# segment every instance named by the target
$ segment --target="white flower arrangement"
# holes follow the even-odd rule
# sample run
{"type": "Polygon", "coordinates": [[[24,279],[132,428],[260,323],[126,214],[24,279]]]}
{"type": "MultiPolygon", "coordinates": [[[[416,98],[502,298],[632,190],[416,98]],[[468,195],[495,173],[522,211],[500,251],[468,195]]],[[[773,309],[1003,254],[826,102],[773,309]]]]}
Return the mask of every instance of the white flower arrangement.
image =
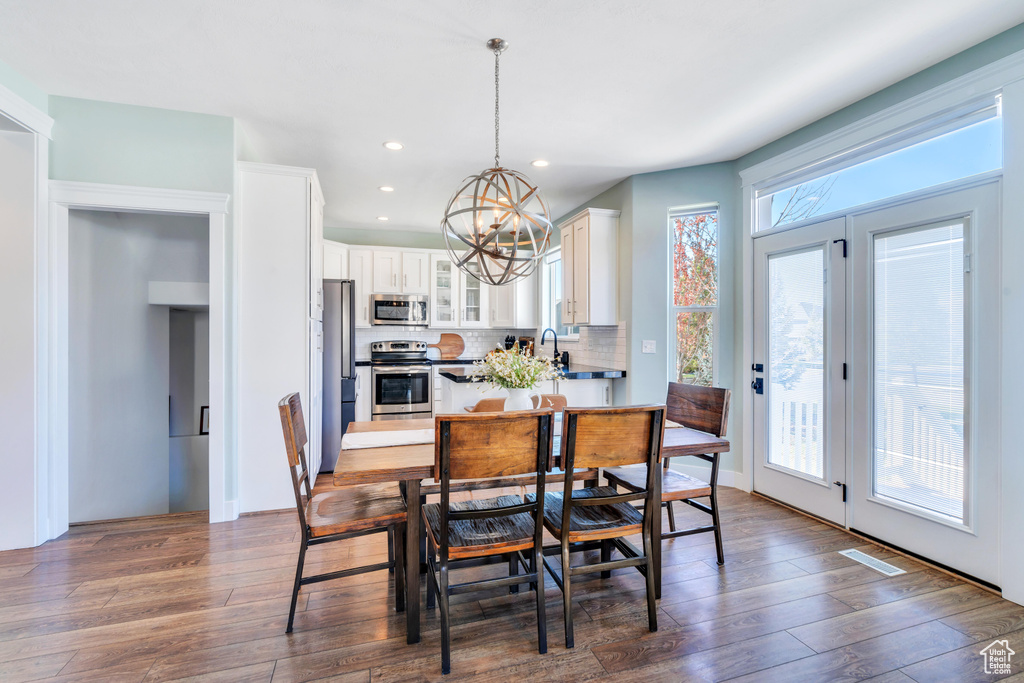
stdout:
{"type": "Polygon", "coordinates": [[[559,378],[563,376],[561,370],[549,359],[521,353],[517,344],[508,350],[499,348],[487,354],[483,360],[475,361],[471,376],[495,386],[507,389],[533,389],[540,382],[559,378]]]}

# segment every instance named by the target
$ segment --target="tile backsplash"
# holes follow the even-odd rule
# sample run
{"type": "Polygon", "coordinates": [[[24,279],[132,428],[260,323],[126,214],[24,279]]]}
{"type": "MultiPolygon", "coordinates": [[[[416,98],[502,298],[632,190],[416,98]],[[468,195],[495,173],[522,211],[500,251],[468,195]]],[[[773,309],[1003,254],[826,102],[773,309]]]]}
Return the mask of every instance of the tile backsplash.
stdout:
{"type": "MultiPolygon", "coordinates": [[[[441,332],[456,332],[464,338],[466,348],[461,359],[478,359],[503,342],[506,335],[523,336],[534,336],[538,353],[547,354],[553,353],[553,345],[550,339],[543,348],[539,348],[540,340],[535,329],[518,329],[448,330],[381,326],[356,329],[356,360],[366,360],[370,359],[370,345],[373,341],[406,339],[435,343],[439,340],[441,332]]],[[[578,340],[559,340],[559,350],[570,352],[570,365],[577,364],[613,369],[626,369],[626,347],[625,325],[581,328],[578,340]]],[[[428,349],[428,358],[438,358],[438,349],[428,349]]]]}
{"type": "MultiPolygon", "coordinates": [[[[356,329],[356,360],[370,360],[370,344],[375,341],[390,340],[413,340],[434,343],[439,341],[441,332],[456,332],[465,340],[465,350],[459,358],[468,359],[479,359],[504,341],[505,337],[510,334],[517,336],[535,336],[536,330],[502,329],[493,329],[471,330],[466,329],[450,330],[414,328],[393,326],[356,329]]],[[[428,352],[428,358],[437,359],[439,353],[437,349],[431,348],[428,352]]]]}

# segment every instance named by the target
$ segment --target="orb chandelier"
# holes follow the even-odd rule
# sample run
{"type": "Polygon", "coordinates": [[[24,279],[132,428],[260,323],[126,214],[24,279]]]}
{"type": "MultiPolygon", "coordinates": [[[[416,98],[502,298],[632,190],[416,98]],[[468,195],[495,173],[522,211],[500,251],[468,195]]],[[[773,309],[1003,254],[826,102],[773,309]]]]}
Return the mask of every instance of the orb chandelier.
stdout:
{"type": "Polygon", "coordinates": [[[534,271],[550,245],[552,226],[547,207],[538,187],[523,173],[501,167],[499,149],[499,56],[509,46],[505,40],[496,38],[488,41],[487,46],[495,55],[495,145],[494,166],[464,180],[449,201],[440,227],[453,263],[464,272],[490,285],[505,285],[528,276],[534,271]]]}

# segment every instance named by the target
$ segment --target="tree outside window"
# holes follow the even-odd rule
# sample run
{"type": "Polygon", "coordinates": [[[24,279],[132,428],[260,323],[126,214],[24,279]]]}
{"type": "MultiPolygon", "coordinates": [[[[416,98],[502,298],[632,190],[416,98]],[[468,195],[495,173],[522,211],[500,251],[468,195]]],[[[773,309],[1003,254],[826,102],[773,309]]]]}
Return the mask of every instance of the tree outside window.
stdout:
{"type": "Polygon", "coordinates": [[[713,385],[713,367],[714,327],[718,303],[718,273],[717,266],[718,236],[717,209],[704,211],[670,214],[669,221],[672,234],[672,291],[671,314],[675,321],[675,381],[706,386],[713,385]]]}

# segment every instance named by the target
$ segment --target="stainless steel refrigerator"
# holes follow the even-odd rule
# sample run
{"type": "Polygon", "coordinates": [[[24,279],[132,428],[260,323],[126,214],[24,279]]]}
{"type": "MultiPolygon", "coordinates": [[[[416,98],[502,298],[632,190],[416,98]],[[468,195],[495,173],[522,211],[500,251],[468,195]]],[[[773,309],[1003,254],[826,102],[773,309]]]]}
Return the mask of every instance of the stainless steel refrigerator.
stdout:
{"type": "Polygon", "coordinates": [[[324,279],[323,284],[323,342],[324,346],[323,363],[323,428],[321,472],[333,472],[340,449],[342,437],[350,423],[355,420],[356,380],[354,355],[355,351],[354,284],[353,280],[334,280],[324,279]]]}

